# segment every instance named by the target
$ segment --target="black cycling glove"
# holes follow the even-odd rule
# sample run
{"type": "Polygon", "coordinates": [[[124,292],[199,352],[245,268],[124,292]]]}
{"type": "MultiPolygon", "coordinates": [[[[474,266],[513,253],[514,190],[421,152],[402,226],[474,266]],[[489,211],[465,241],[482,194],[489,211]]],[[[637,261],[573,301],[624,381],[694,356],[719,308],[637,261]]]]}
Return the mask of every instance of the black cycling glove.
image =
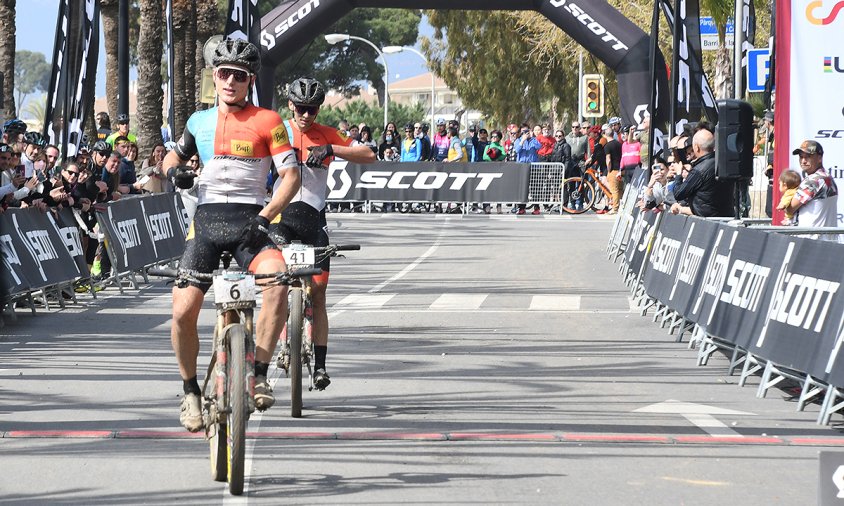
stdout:
{"type": "Polygon", "coordinates": [[[245,248],[251,251],[255,251],[265,245],[269,239],[268,235],[270,223],[268,219],[258,214],[250,223],[241,236],[241,241],[245,248]]]}
{"type": "Polygon", "coordinates": [[[328,145],[315,146],[307,147],[310,153],[306,161],[306,166],[313,168],[322,168],[324,160],[334,155],[332,145],[328,144],[328,145]]]}
{"type": "Polygon", "coordinates": [[[181,189],[189,189],[193,187],[194,183],[194,179],[197,175],[194,170],[186,166],[177,166],[175,169],[175,173],[173,177],[175,186],[181,189]]]}

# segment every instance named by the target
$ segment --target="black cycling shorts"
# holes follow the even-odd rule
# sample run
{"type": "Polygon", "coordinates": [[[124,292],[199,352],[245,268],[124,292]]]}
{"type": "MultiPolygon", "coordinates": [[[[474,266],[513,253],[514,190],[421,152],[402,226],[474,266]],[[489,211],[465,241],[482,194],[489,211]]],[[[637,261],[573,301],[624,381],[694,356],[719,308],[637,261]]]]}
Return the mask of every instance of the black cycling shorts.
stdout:
{"type": "MultiPolygon", "coordinates": [[[[290,204],[283,212],[279,223],[271,223],[270,234],[278,236],[275,241],[287,243],[294,241],[299,241],[304,244],[311,245],[315,247],[323,247],[329,245],[329,238],[325,210],[318,211],[308,204],[302,201],[298,201],[290,204]]],[[[326,257],[315,265],[325,272],[330,272],[330,257],[326,257]]]]}
{"type": "MultiPolygon", "coordinates": [[[[277,247],[269,237],[265,244],[256,250],[247,250],[241,243],[242,234],[263,207],[251,204],[212,203],[198,206],[186,240],[185,249],[179,267],[199,272],[210,273],[219,268],[221,254],[226,250],[231,253],[239,266],[246,269],[261,250],[277,247]]],[[[197,287],[206,292],[211,286],[210,282],[190,282],[189,284],[197,287]]]]}

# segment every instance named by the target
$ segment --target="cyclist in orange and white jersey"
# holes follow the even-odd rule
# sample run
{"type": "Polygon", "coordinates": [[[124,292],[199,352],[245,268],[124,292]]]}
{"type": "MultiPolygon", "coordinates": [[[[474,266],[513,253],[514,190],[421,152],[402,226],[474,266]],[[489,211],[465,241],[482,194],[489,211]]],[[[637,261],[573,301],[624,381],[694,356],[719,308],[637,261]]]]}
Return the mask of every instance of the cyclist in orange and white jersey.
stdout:
{"type": "MultiPolygon", "coordinates": [[[[227,39],[220,42],[213,55],[214,81],[219,105],[193,114],[175,148],[166,155],[163,164],[165,171],[175,167],[175,183],[181,188],[192,188],[195,174],[183,165],[195,154],[199,154],[204,168],[197,182],[198,206],[186,238],[185,252],[180,262],[180,268],[209,273],[217,269],[223,251],[230,251],[240,266],[256,273],[272,273],[286,270],[283,257],[268,234],[270,220],[286,208],[300,186],[300,175],[293,149],[282,121],[276,112],[254,106],[246,99],[260,66],[260,54],[256,46],[243,40],[227,39]],[[274,164],[280,176],[278,187],[269,203],[265,205],[267,175],[274,164]]],[[[194,433],[204,427],[201,410],[201,393],[196,374],[196,364],[199,348],[197,321],[208,283],[178,283],[173,289],[173,319],[171,339],[178,363],[185,395],[182,399],[180,421],[186,429],[194,433]]],[[[255,407],[262,411],[272,406],[274,399],[266,378],[268,366],[284,323],[287,309],[287,286],[275,286],[263,289],[263,307],[257,320],[255,363],[255,407]]]]}
{"type": "MultiPolygon", "coordinates": [[[[288,106],[294,117],[285,122],[288,136],[297,154],[301,169],[301,190],[292,198],[289,206],[285,209],[277,223],[273,223],[271,228],[286,241],[297,241],[317,247],[329,245],[328,230],[325,214],[328,166],[335,156],[344,160],[357,163],[373,163],[376,159],[375,153],[367,145],[351,146],[352,139],[339,130],[316,123],[318,112],[325,98],[325,90],[321,82],[308,78],[299,78],[288,85],[288,106]]],[[[329,276],[330,262],[328,257],[315,266],[323,269],[323,274],[312,278],[313,330],[315,364],[312,383],[319,390],[324,390],[330,383],[325,364],[329,331],[326,303],[326,290],[329,276]]],[[[274,186],[274,194],[279,190],[280,184],[277,180],[274,186]]]]}

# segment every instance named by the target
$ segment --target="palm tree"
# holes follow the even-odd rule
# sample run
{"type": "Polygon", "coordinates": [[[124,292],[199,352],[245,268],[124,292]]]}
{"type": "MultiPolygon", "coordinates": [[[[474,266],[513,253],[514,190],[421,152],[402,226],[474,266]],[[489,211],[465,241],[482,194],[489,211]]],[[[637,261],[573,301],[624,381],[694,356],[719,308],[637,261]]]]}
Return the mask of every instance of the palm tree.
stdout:
{"type": "Polygon", "coordinates": [[[161,57],[163,49],[163,39],[162,28],[164,23],[162,5],[161,0],[140,0],[140,27],[138,45],[138,91],[137,114],[139,152],[143,157],[150,152],[156,143],[161,142],[161,133],[163,98],[161,68],[161,57]]]}
{"type": "Polygon", "coordinates": [[[106,56],[106,93],[109,115],[114,123],[118,109],[118,86],[119,82],[118,75],[118,14],[119,0],[101,0],[100,4],[103,30],[103,37],[106,56]]]}
{"type": "Polygon", "coordinates": [[[0,70],[4,77],[2,89],[0,89],[0,95],[4,98],[3,103],[2,116],[6,118],[13,118],[17,116],[15,105],[13,98],[14,88],[14,76],[16,41],[15,15],[16,7],[16,0],[0,0],[0,70]]]}
{"type": "Polygon", "coordinates": [[[200,103],[201,93],[201,79],[202,71],[206,65],[203,54],[204,43],[212,36],[220,32],[220,18],[218,9],[216,3],[199,1],[197,4],[196,23],[196,85],[195,94],[196,98],[195,105],[197,110],[206,108],[208,105],[200,103]]]}
{"type": "Polygon", "coordinates": [[[726,46],[726,26],[727,20],[733,13],[734,2],[730,0],[701,0],[701,10],[709,13],[712,17],[717,29],[719,42],[715,57],[715,71],[713,89],[716,98],[732,98],[733,82],[732,51],[726,46]]]}
{"type": "Polygon", "coordinates": [[[196,0],[173,0],[173,35],[175,75],[173,80],[176,92],[174,102],[175,116],[175,129],[177,133],[182,131],[189,116],[195,109],[196,85],[196,21],[197,7],[196,0]]]}

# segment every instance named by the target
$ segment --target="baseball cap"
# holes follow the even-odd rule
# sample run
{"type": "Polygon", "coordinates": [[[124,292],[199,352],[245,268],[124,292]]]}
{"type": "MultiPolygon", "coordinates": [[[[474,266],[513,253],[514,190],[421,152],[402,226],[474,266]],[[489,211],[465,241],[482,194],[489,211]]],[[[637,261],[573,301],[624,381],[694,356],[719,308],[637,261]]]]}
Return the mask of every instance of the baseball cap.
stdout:
{"type": "Polygon", "coordinates": [[[621,122],[621,118],[617,117],[611,117],[608,122],[608,125],[613,125],[622,123],[621,122]]]}
{"type": "Polygon", "coordinates": [[[793,150],[792,154],[797,155],[801,152],[809,155],[818,154],[823,154],[824,152],[821,144],[816,141],[810,140],[805,140],[799,147],[793,150]]]}
{"type": "Polygon", "coordinates": [[[774,112],[772,111],[766,111],[764,114],[764,118],[765,120],[773,122],[774,120],[774,112]]]}

